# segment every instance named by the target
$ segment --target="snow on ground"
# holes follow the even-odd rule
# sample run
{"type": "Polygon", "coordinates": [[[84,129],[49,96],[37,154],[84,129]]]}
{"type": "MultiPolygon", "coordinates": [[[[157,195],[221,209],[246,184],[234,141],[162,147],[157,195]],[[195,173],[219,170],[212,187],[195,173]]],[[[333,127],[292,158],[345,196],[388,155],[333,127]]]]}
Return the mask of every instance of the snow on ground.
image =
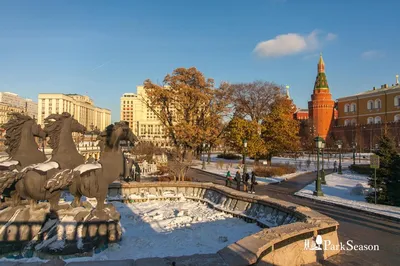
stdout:
{"type": "MultiPolygon", "coordinates": [[[[225,178],[227,173],[229,170],[233,179],[237,171],[240,171],[240,173],[243,173],[243,169],[240,169],[238,163],[226,163],[222,168],[218,168],[217,164],[213,162],[209,164],[206,163],[206,169],[202,170],[210,173],[217,174],[225,178]]],[[[283,181],[294,177],[305,173],[308,171],[304,168],[305,169],[299,169],[294,173],[289,174],[281,176],[265,177],[256,177],[258,183],[264,185],[272,183],[278,183],[283,181]]],[[[198,160],[195,165],[191,167],[198,169],[202,169],[202,163],[198,160]]],[[[250,172],[252,171],[252,167],[250,165],[247,167],[247,171],[250,172]]]]}
{"type": "MultiPolygon", "coordinates": [[[[290,162],[290,164],[298,164],[300,161],[304,163],[309,159],[312,163],[316,161],[316,154],[312,154],[310,155],[300,156],[295,159],[287,157],[272,157],[272,163],[283,163],[290,162]]],[[[356,153],[356,164],[369,164],[369,158],[372,153],[356,153]]],[[[342,153],[342,162],[343,166],[350,166],[353,162],[353,157],[352,153],[342,153]]],[[[242,159],[238,160],[232,160],[217,158],[217,154],[211,154],[210,160],[213,162],[221,161],[225,163],[232,163],[237,164],[242,162],[242,159]]],[[[329,164],[333,167],[333,162],[335,161],[339,162],[339,154],[330,154],[329,159],[329,164]]],[[[252,163],[255,161],[247,157],[246,158],[246,163],[252,163]]],[[[328,155],[324,154],[325,164],[328,164],[328,155]]],[[[207,155],[203,155],[205,159],[207,162],[207,155]]]]}
{"type": "MultiPolygon", "coordinates": [[[[262,229],[253,223],[247,223],[239,218],[235,218],[231,215],[210,208],[204,203],[182,199],[178,201],[152,201],[130,204],[125,204],[118,202],[113,202],[117,209],[121,215],[121,223],[123,234],[121,242],[109,245],[107,249],[90,257],[81,257],[66,259],[65,262],[80,261],[136,259],[141,258],[156,257],[179,256],[197,254],[215,253],[219,250],[247,236],[256,233],[262,229]]],[[[19,261],[38,261],[37,257],[19,261]]],[[[0,262],[5,260],[0,259],[0,262]]]]}
{"type": "Polygon", "coordinates": [[[342,175],[335,173],[326,176],[327,185],[322,185],[323,197],[318,197],[313,195],[313,191],[315,190],[315,182],[307,186],[303,189],[295,193],[295,195],[313,199],[319,201],[328,202],[353,208],[393,217],[400,218],[400,207],[397,207],[370,203],[366,202],[365,197],[366,194],[373,191],[368,184],[368,176],[353,173],[347,170],[345,170],[342,175]]]}

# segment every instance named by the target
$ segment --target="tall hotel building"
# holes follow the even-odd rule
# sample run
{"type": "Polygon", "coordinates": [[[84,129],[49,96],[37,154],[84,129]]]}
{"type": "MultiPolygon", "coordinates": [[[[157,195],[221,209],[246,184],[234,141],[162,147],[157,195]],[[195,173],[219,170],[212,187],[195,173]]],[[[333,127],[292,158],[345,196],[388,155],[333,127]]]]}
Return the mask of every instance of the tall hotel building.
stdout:
{"type": "Polygon", "coordinates": [[[4,109],[10,109],[7,111],[14,112],[18,112],[26,114],[33,118],[37,118],[38,114],[38,104],[30,99],[26,99],[21,97],[17,94],[9,92],[0,92],[0,102],[4,107],[1,108],[4,109]],[[9,108],[5,108],[5,106],[9,106],[9,108]]]}
{"type": "Polygon", "coordinates": [[[147,107],[147,97],[143,86],[137,86],[137,93],[124,93],[121,98],[120,113],[121,120],[127,121],[134,134],[138,136],[142,140],[151,142],[155,145],[159,147],[169,147],[169,141],[164,131],[164,127],[156,115],[151,109],[147,107]]]}
{"type": "Polygon", "coordinates": [[[41,93],[38,97],[39,100],[38,105],[38,123],[44,126],[44,119],[51,114],[60,114],[64,112],[67,112],[74,116],[75,119],[89,130],[96,128],[103,131],[111,122],[111,110],[94,106],[93,100],[86,96],[75,94],[47,93],[41,93]]]}

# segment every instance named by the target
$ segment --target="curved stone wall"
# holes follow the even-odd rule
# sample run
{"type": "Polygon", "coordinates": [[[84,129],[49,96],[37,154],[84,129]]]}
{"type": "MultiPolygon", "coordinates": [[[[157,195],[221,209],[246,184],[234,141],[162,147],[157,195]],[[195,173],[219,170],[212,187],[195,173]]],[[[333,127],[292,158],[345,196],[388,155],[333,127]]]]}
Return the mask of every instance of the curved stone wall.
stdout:
{"type": "Polygon", "coordinates": [[[313,262],[337,254],[340,250],[307,250],[306,248],[312,248],[313,240],[317,235],[321,235],[324,241],[322,247],[327,243],[331,245],[338,245],[337,229],[338,225],[336,221],[309,208],[283,201],[270,198],[266,196],[259,196],[237,191],[223,186],[210,183],[182,182],[153,182],[149,183],[113,183],[109,188],[109,199],[120,200],[130,202],[171,199],[185,197],[183,198],[204,202],[221,211],[230,213],[249,222],[255,222],[264,229],[257,233],[244,238],[218,251],[216,255],[220,256],[226,265],[299,265],[313,262]]]}

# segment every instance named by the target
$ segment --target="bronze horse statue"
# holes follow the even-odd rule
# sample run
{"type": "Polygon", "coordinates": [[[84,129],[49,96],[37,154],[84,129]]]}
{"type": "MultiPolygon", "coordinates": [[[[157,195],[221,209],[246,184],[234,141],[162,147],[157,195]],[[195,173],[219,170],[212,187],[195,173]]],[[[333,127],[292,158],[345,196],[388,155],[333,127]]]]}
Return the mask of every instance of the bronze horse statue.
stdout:
{"type": "Polygon", "coordinates": [[[50,193],[44,189],[45,182],[55,176],[61,176],[73,171],[71,170],[84,162],[84,157],[79,154],[73,141],[72,134],[74,132],[84,133],[87,129],[82,125],[68,113],[63,113],[61,114],[53,114],[45,119],[45,127],[44,129],[50,137],[49,144],[53,150],[51,159],[43,163],[26,167],[23,171],[21,178],[24,184],[25,190],[22,196],[36,201],[39,200],[48,200],[50,203],[50,210],[53,211],[57,210],[61,191],[54,191],[50,193]]]}
{"type": "Polygon", "coordinates": [[[97,202],[96,211],[102,211],[104,208],[104,202],[108,193],[108,186],[121,176],[125,176],[130,171],[130,167],[126,165],[126,159],[120,149],[119,144],[120,140],[128,140],[133,144],[139,140],[133,133],[126,122],[122,121],[117,123],[109,125],[102,134],[98,136],[101,153],[99,163],[95,164],[83,164],[75,168],[72,174],[54,176],[46,182],[45,188],[51,193],[60,189],[64,186],[69,186],[70,193],[75,196],[73,204],[74,207],[81,205],[80,198],[84,196],[91,198],[96,198],[97,202]]]}
{"type": "Polygon", "coordinates": [[[30,165],[37,164],[45,161],[46,157],[44,153],[38,149],[38,146],[35,140],[35,136],[45,140],[47,133],[42,130],[41,126],[36,123],[36,121],[29,116],[18,113],[10,113],[11,119],[3,126],[6,131],[6,139],[5,144],[7,147],[6,151],[9,156],[8,160],[0,163],[0,194],[4,195],[11,196],[12,200],[12,206],[18,205],[20,201],[20,194],[17,188],[18,186],[24,192],[23,182],[17,180],[19,172],[24,168],[30,165]]]}

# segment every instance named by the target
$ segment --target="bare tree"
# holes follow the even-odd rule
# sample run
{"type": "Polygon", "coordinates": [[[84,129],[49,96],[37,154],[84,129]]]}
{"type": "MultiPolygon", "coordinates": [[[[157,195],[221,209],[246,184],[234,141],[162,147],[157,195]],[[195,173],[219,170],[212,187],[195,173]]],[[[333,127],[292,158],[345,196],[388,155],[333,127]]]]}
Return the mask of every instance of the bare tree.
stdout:
{"type": "Polygon", "coordinates": [[[174,182],[175,181],[185,181],[185,177],[188,171],[192,164],[192,157],[190,153],[187,153],[185,160],[181,160],[181,156],[180,152],[176,149],[175,149],[167,153],[168,161],[167,166],[170,177],[173,177],[174,182]]]}
{"type": "Polygon", "coordinates": [[[232,103],[234,107],[235,113],[237,116],[254,121],[260,124],[262,119],[269,113],[272,105],[274,103],[277,96],[281,96],[284,91],[282,86],[280,86],[274,83],[263,81],[256,81],[249,83],[240,83],[231,85],[232,93],[232,103]]]}
{"type": "Polygon", "coordinates": [[[159,149],[161,148],[155,146],[153,143],[149,142],[139,142],[132,150],[132,154],[136,155],[139,157],[143,157],[149,162],[153,161],[153,155],[160,154],[162,153],[162,149],[159,149]]]}

